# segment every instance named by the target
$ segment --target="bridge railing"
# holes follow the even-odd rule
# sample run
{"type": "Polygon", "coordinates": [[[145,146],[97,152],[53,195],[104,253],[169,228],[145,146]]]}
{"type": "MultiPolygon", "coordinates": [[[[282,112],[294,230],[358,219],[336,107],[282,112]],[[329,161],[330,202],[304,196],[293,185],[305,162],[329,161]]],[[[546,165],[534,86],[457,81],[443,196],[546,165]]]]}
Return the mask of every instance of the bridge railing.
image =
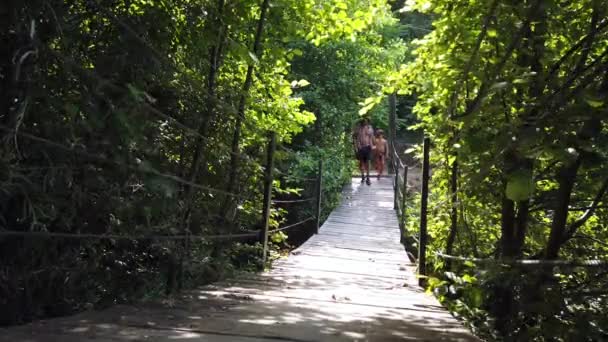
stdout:
{"type": "Polygon", "coordinates": [[[297,227],[311,221],[315,221],[315,227],[314,234],[318,233],[320,225],[322,193],[322,177],[323,165],[322,160],[318,160],[318,165],[316,178],[310,179],[301,179],[305,181],[315,180],[315,197],[287,200],[272,200],[272,191],[274,164],[274,158],[276,147],[276,136],[275,132],[270,132],[267,150],[267,158],[265,170],[264,185],[264,197],[262,217],[263,226],[260,235],[260,242],[263,247],[263,252],[262,257],[265,262],[268,255],[268,241],[269,235],[275,233],[297,227]],[[308,202],[314,203],[313,209],[315,214],[298,222],[281,227],[269,230],[270,220],[270,215],[272,204],[305,203],[308,202]]]}
{"type": "Polygon", "coordinates": [[[393,143],[391,147],[392,154],[391,159],[391,167],[394,172],[393,186],[394,192],[394,208],[397,212],[400,231],[400,240],[403,244],[405,235],[405,219],[406,211],[407,189],[408,166],[404,163],[398,154],[397,150],[393,143]]]}
{"type": "MultiPolygon", "coordinates": [[[[276,144],[275,133],[270,131],[267,149],[267,158],[264,172],[265,174],[263,185],[264,189],[264,199],[262,213],[262,230],[244,230],[223,234],[192,234],[189,229],[180,229],[185,233],[177,234],[163,234],[156,232],[151,232],[147,234],[111,233],[81,233],[46,231],[25,231],[0,227],[0,238],[8,237],[32,240],[49,239],[58,239],[82,241],[88,240],[101,241],[143,241],[152,242],[171,241],[176,242],[183,246],[185,256],[189,256],[193,247],[190,242],[229,241],[252,241],[259,240],[263,247],[262,261],[266,262],[268,254],[268,239],[271,234],[299,227],[306,223],[314,221],[314,234],[318,233],[320,224],[322,197],[322,177],[323,163],[319,159],[316,177],[312,178],[294,178],[294,180],[304,182],[315,182],[314,196],[307,198],[300,198],[285,200],[272,200],[273,192],[272,184],[274,179],[273,170],[276,144]],[[284,205],[301,203],[312,203],[314,215],[300,221],[273,229],[269,229],[271,208],[273,204],[284,205]]],[[[218,189],[190,182],[189,185],[229,196],[243,198],[241,194],[228,193],[218,189]]],[[[187,263],[187,257],[181,257],[179,261],[175,261],[180,269],[187,263]]],[[[175,273],[169,268],[167,277],[172,277],[175,273]]],[[[166,226],[155,226],[148,229],[156,229],[167,228],[166,226]]],[[[167,288],[167,292],[172,292],[173,288],[167,288]]],[[[184,273],[178,272],[181,278],[184,273]]],[[[177,266],[170,264],[168,268],[177,266]]],[[[219,216],[212,216],[219,219],[219,216]]]]}
{"type": "MultiPolygon", "coordinates": [[[[496,265],[526,267],[538,267],[542,268],[547,267],[569,267],[573,268],[588,267],[608,267],[608,261],[595,259],[589,260],[555,260],[533,259],[516,259],[512,260],[487,258],[483,259],[470,257],[456,256],[434,250],[431,252],[438,258],[445,259],[447,266],[452,262],[471,262],[480,266],[496,265]]],[[[418,273],[420,286],[424,286],[427,278],[427,250],[428,244],[427,221],[429,188],[430,172],[430,139],[425,137],[423,143],[422,178],[420,213],[420,224],[417,242],[418,246],[418,273]]],[[[405,229],[404,225],[405,219],[406,187],[408,167],[402,163],[393,145],[393,160],[392,165],[395,171],[395,208],[400,218],[400,226],[403,240],[405,229]],[[403,177],[398,173],[401,168],[403,171],[403,177]],[[400,190],[400,184],[403,184],[403,190],[400,190]]],[[[452,226],[456,225],[457,216],[452,214],[452,226]]],[[[453,188],[451,192],[455,193],[457,189],[453,188]]]]}
{"type": "MultiPolygon", "coordinates": [[[[426,251],[428,238],[427,232],[428,191],[430,166],[429,162],[430,144],[430,139],[425,137],[423,148],[423,161],[420,218],[420,224],[419,235],[417,240],[418,246],[418,273],[420,277],[420,285],[424,285],[424,279],[426,275],[426,251]]],[[[400,230],[400,241],[404,244],[405,234],[405,230],[407,198],[408,186],[407,188],[408,167],[402,160],[398,154],[397,150],[393,144],[391,149],[393,154],[391,159],[392,161],[392,167],[395,173],[394,178],[394,208],[397,212],[400,230]]]]}
{"type": "Polygon", "coordinates": [[[266,166],[264,172],[264,199],[262,213],[262,229],[260,233],[260,242],[263,248],[262,257],[264,263],[268,256],[268,239],[271,234],[301,226],[306,223],[311,221],[315,221],[314,232],[316,235],[319,231],[319,227],[321,223],[321,201],[323,182],[323,161],[319,159],[316,178],[299,179],[303,181],[315,181],[315,193],[314,197],[285,200],[272,200],[272,185],[274,178],[274,158],[276,147],[276,136],[275,132],[270,132],[268,142],[266,162],[266,166]],[[273,229],[269,229],[270,225],[270,213],[272,204],[306,203],[309,202],[314,204],[313,209],[315,214],[295,223],[273,229]]]}

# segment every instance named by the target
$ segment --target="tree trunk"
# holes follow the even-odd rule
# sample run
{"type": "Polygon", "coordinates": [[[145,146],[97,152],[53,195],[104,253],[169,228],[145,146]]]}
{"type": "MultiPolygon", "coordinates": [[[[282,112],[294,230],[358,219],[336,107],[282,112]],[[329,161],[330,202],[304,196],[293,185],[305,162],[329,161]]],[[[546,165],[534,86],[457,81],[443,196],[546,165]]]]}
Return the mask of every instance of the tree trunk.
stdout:
{"type": "Polygon", "coordinates": [[[551,225],[551,229],[544,255],[545,259],[553,259],[557,258],[562,242],[563,237],[565,233],[568,214],[568,209],[572,191],[576,178],[577,172],[581,163],[580,155],[574,162],[564,167],[559,171],[558,180],[559,187],[555,209],[553,215],[553,220],[551,225]]]}
{"type": "Polygon", "coordinates": [[[314,113],[316,118],[315,123],[315,128],[317,137],[316,146],[323,148],[323,136],[322,132],[323,126],[323,121],[322,114],[321,110],[316,110],[314,113]]]}
{"type": "MultiPolygon", "coordinates": [[[[231,148],[230,166],[228,182],[226,190],[229,193],[233,193],[235,189],[238,172],[240,155],[239,150],[241,132],[243,119],[245,118],[245,110],[250,88],[253,82],[253,77],[254,63],[249,63],[245,79],[240,96],[236,115],[236,119],[231,148]]],[[[260,16],[257,24],[257,28],[254,40],[253,49],[253,53],[260,61],[262,58],[261,51],[261,43],[264,24],[269,5],[269,0],[263,0],[260,9],[260,16]]],[[[222,216],[225,218],[230,208],[232,200],[229,196],[226,196],[222,208],[222,216]]]]}
{"type": "Polygon", "coordinates": [[[514,244],[513,244],[515,233],[516,211],[515,202],[506,197],[507,175],[519,168],[518,158],[512,148],[505,153],[503,163],[503,171],[504,176],[502,189],[501,212],[501,232],[499,248],[500,248],[499,258],[504,259],[514,258],[514,244]]]}
{"type": "MultiPolygon", "coordinates": [[[[457,188],[458,170],[458,161],[455,159],[452,165],[451,176],[451,192],[451,224],[449,234],[446,243],[446,254],[451,255],[453,251],[453,247],[457,233],[458,206],[457,188]]],[[[446,269],[450,271],[451,265],[449,258],[446,262],[446,269]]]]}
{"type": "MultiPolygon", "coordinates": [[[[187,178],[191,184],[197,182],[198,177],[201,166],[205,164],[203,150],[206,145],[204,137],[207,137],[209,126],[215,116],[216,98],[216,83],[218,74],[220,56],[225,41],[225,27],[223,24],[224,4],[224,0],[218,0],[214,19],[212,25],[217,31],[217,41],[209,49],[209,68],[207,78],[206,97],[207,101],[205,111],[201,117],[197,132],[197,136],[193,158],[187,178]]],[[[177,285],[178,290],[183,286],[184,264],[189,247],[189,242],[187,239],[182,245],[182,250],[179,254],[179,264],[172,255],[170,260],[177,264],[172,267],[177,269],[169,276],[177,279],[167,282],[167,292],[172,292],[177,285]]],[[[184,200],[184,206],[180,222],[182,233],[187,234],[190,230],[191,213],[194,200],[194,189],[190,184],[185,184],[183,188],[184,200]]]]}
{"type": "MultiPolygon", "coordinates": [[[[203,154],[203,150],[205,146],[204,138],[207,137],[209,126],[215,116],[216,102],[216,84],[218,73],[219,65],[221,58],[221,52],[225,43],[225,29],[222,18],[224,13],[224,0],[218,0],[214,21],[213,25],[217,28],[218,34],[217,42],[209,48],[209,69],[207,78],[206,97],[208,102],[197,131],[198,133],[193,160],[188,173],[188,180],[193,183],[196,182],[201,165],[205,164],[203,154]]],[[[192,187],[187,185],[186,195],[188,202],[191,195],[192,187]]]]}
{"type": "Polygon", "coordinates": [[[517,213],[515,219],[514,235],[512,243],[513,247],[513,256],[517,258],[522,256],[523,249],[525,241],[525,236],[526,234],[529,215],[529,210],[530,202],[528,199],[523,201],[517,201],[517,213]]]}
{"type": "Polygon", "coordinates": [[[17,5],[20,1],[10,0],[0,2],[0,75],[4,75],[0,79],[0,117],[5,124],[13,106],[11,99],[14,92],[13,88],[14,84],[13,66],[12,59],[14,53],[17,49],[17,37],[16,33],[12,32],[16,23],[18,10],[17,5]]]}
{"type": "MultiPolygon", "coordinates": [[[[521,102],[525,101],[525,94],[528,93],[528,97],[535,100],[541,97],[545,86],[542,63],[541,63],[545,49],[545,36],[546,32],[545,15],[541,0],[531,4],[529,16],[530,20],[525,28],[524,39],[525,45],[518,62],[521,67],[528,68],[536,73],[535,80],[530,87],[521,89],[521,102]],[[531,23],[535,25],[533,31],[531,23]]],[[[497,329],[505,336],[518,339],[511,331],[513,313],[520,311],[519,306],[522,301],[521,296],[518,300],[514,294],[514,288],[519,285],[515,274],[505,272],[502,279],[498,278],[502,284],[498,284],[500,295],[500,302],[505,308],[498,311],[503,315],[497,316],[497,329]]],[[[509,247],[504,256],[510,259],[522,257],[529,216],[530,198],[517,202],[517,212],[514,219],[510,239],[509,247]]],[[[519,169],[530,170],[533,176],[534,161],[515,149],[513,151],[512,165],[519,169]]],[[[528,120],[536,117],[539,111],[535,108],[519,119],[523,121],[523,128],[533,129],[528,120]]],[[[532,302],[538,296],[534,295],[529,297],[528,301],[532,302]]],[[[515,270],[513,272],[520,273],[515,270]]],[[[522,296],[526,296],[525,292],[522,296]]]]}
{"type": "Polygon", "coordinates": [[[512,247],[512,240],[514,228],[515,216],[515,203],[511,200],[506,197],[503,190],[502,204],[501,213],[501,227],[500,248],[500,252],[499,254],[501,258],[507,258],[513,256],[512,247]]]}
{"type": "MultiPolygon", "coordinates": [[[[545,14],[542,7],[537,1],[530,5],[530,10],[528,26],[524,31],[524,36],[525,48],[522,52],[517,63],[523,67],[528,67],[535,72],[537,81],[533,83],[529,91],[530,98],[537,98],[542,96],[544,85],[542,81],[543,75],[543,70],[541,62],[544,54],[545,44],[546,25],[544,24],[545,14]],[[533,32],[530,23],[535,23],[535,29],[533,32]]],[[[516,206],[513,202],[505,198],[503,201],[503,219],[501,243],[501,248],[503,257],[510,258],[516,258],[521,256],[524,245],[527,228],[529,213],[529,199],[518,201],[516,206]]],[[[526,169],[533,170],[534,164],[532,160],[524,156],[515,149],[512,149],[511,153],[505,158],[505,166],[507,173],[516,169],[526,169]]],[[[529,125],[525,119],[534,118],[537,114],[537,110],[533,109],[523,117],[524,127],[529,125]]],[[[524,97],[523,94],[527,89],[522,89],[522,102],[524,97]]]]}
{"type": "MultiPolygon", "coordinates": [[[[9,153],[11,144],[7,143],[15,136],[15,132],[11,131],[18,128],[19,124],[19,107],[22,105],[25,98],[23,89],[27,87],[26,82],[19,82],[18,77],[13,59],[19,60],[29,51],[25,48],[29,43],[30,37],[25,37],[26,33],[19,30],[19,21],[28,17],[22,14],[26,2],[17,0],[9,0],[0,2],[0,76],[0,119],[0,123],[4,126],[0,133],[0,143],[3,147],[4,152],[9,153]]],[[[21,79],[23,79],[24,70],[21,70],[21,79]]],[[[25,64],[29,63],[25,58],[25,64]]]]}

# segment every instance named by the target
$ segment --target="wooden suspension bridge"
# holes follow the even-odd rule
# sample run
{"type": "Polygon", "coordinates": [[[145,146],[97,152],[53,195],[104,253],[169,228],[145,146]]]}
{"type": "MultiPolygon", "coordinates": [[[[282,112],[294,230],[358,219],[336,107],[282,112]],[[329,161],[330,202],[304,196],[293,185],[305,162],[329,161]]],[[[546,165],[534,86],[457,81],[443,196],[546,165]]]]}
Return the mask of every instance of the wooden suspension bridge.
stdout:
{"type": "Polygon", "coordinates": [[[275,262],[271,270],[259,274],[242,276],[183,293],[171,303],[164,302],[135,305],[118,305],[102,311],[89,311],[73,316],[39,321],[22,326],[0,330],[0,342],[151,341],[241,341],[245,342],[286,341],[479,341],[432,296],[421,288],[415,275],[416,265],[410,262],[400,240],[398,217],[402,195],[395,183],[406,179],[399,177],[374,180],[371,186],[363,185],[356,177],[344,188],[342,204],[335,209],[313,237],[291,253],[289,257],[275,262]]]}

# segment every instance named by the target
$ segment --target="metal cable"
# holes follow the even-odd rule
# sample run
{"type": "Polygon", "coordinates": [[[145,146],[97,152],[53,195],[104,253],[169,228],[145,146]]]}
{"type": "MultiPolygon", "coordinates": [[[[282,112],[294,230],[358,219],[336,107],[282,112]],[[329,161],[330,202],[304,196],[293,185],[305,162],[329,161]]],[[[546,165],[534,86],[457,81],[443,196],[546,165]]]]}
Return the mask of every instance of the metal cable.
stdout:
{"type": "Polygon", "coordinates": [[[0,230],[0,236],[16,236],[27,237],[50,238],[59,237],[57,238],[80,239],[95,239],[134,240],[183,240],[187,239],[192,240],[226,240],[243,238],[248,237],[255,237],[259,236],[259,232],[251,233],[230,234],[212,235],[193,235],[189,234],[181,235],[128,235],[106,234],[95,234],[85,233],[81,234],[52,232],[31,231],[0,230]]]}
{"type": "Polygon", "coordinates": [[[315,177],[298,177],[291,175],[288,174],[284,172],[277,170],[278,171],[274,171],[279,175],[285,176],[287,181],[316,181],[319,180],[315,177]]]}
{"type": "Polygon", "coordinates": [[[506,260],[487,259],[467,257],[449,255],[438,252],[434,254],[441,258],[446,259],[465,262],[467,261],[476,263],[485,264],[515,265],[524,266],[559,266],[582,267],[595,267],[608,266],[608,261],[595,259],[596,260],[571,260],[573,261],[565,260],[552,260],[530,259],[506,260]]]}
{"type": "Polygon", "coordinates": [[[273,233],[284,230],[300,225],[304,223],[315,219],[315,217],[310,217],[306,219],[296,223],[283,227],[282,227],[275,229],[269,231],[268,233],[273,233]]]}
{"type": "Polygon", "coordinates": [[[298,203],[315,201],[317,199],[313,197],[310,198],[293,200],[274,200],[271,202],[277,204],[290,203],[298,203]]]}

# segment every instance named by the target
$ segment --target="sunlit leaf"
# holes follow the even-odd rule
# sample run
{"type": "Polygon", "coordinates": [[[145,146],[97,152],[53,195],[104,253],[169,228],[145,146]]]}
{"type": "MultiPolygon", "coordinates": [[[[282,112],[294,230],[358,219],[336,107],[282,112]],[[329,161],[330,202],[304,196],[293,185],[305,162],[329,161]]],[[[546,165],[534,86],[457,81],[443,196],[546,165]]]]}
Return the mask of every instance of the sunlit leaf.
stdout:
{"type": "Polygon", "coordinates": [[[525,169],[521,170],[518,170],[508,175],[507,179],[506,192],[506,196],[513,201],[520,201],[528,199],[534,191],[534,184],[531,170],[525,169]]]}

